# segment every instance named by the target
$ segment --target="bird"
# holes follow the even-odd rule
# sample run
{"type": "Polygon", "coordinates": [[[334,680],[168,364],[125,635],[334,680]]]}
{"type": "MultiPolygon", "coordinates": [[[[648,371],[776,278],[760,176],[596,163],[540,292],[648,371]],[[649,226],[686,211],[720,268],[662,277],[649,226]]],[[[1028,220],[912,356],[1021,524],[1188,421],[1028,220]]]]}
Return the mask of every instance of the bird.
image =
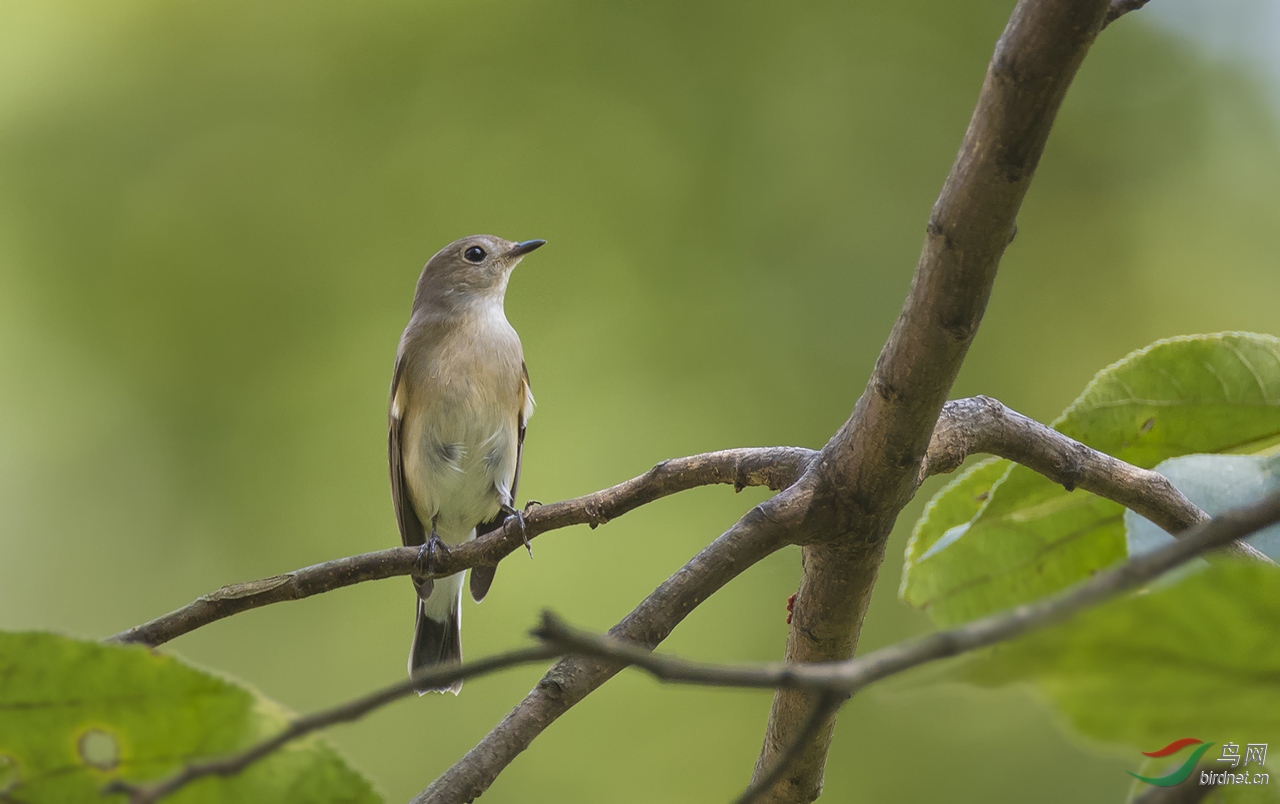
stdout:
{"type": "MultiPolygon", "coordinates": [[[[403,545],[420,547],[421,564],[429,574],[447,549],[501,526],[509,516],[524,520],[515,503],[522,463],[525,429],[535,407],[521,341],[505,315],[504,300],[510,274],[526,255],[545,244],[544,240],[509,241],[492,235],[474,235],[451,242],[428,260],[417,282],[410,317],[398,345],[391,383],[388,422],[388,453],[392,499],[403,545]]],[[[461,662],[461,601],[464,572],[442,578],[412,577],[418,598],[415,631],[408,664],[411,677],[427,667],[461,662]]],[[[470,575],[470,594],[479,603],[489,591],[497,567],[474,567],[470,575]]],[[[417,692],[460,692],[460,680],[444,686],[419,685],[417,692]]]]}

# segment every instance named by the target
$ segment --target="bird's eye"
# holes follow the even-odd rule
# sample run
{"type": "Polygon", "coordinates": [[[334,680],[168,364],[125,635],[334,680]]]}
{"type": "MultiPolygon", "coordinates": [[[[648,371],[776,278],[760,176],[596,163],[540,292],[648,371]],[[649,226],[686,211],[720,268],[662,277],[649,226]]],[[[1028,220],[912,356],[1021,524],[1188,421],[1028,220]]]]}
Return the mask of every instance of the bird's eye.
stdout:
{"type": "Polygon", "coordinates": [[[464,258],[469,262],[477,264],[482,262],[486,256],[485,250],[477,246],[473,246],[466,249],[464,253],[464,258]]]}

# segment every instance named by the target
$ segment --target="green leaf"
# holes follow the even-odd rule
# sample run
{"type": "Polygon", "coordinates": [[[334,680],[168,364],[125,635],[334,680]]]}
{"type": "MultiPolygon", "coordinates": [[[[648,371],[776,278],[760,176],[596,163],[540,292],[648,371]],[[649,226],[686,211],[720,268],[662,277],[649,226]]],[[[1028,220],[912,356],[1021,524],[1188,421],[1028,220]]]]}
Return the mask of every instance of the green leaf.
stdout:
{"type": "MultiPolygon", "coordinates": [[[[916,563],[945,548],[965,533],[970,521],[981,510],[995,483],[1001,479],[1013,464],[1006,459],[988,458],[973,465],[952,480],[930,499],[906,547],[906,561],[900,593],[906,599],[908,592],[908,579],[916,584],[927,583],[934,578],[913,576],[908,570],[916,563]]],[[[912,594],[919,594],[918,586],[912,589],[912,594]]]]}
{"type": "MultiPolygon", "coordinates": [[[[1280,489],[1280,455],[1206,455],[1198,454],[1173,458],[1159,464],[1154,468],[1171,481],[1187,498],[1211,515],[1259,501],[1268,494],[1280,489]]],[[[1131,511],[1125,511],[1125,521],[1129,554],[1151,551],[1173,541],[1173,537],[1154,524],[1131,511]]],[[[1273,559],[1280,560],[1280,523],[1258,532],[1246,540],[1273,559]]]]}
{"type": "MultiPolygon", "coordinates": [[[[1123,507],[1082,491],[1069,492],[1024,467],[1012,465],[992,484],[982,507],[975,515],[964,501],[948,499],[951,495],[972,496],[975,489],[962,480],[945,488],[933,499],[909,549],[900,593],[907,603],[925,609],[941,626],[961,622],[1045,596],[1086,577],[1126,556],[1123,507]]],[[[1228,333],[1167,339],[1132,354],[1099,373],[1053,426],[1068,437],[1147,469],[1168,458],[1190,453],[1257,452],[1280,442],[1280,339],[1262,335],[1228,333]]],[[[991,480],[983,469],[982,483],[991,480]]]]}
{"type": "MultiPolygon", "coordinates": [[[[109,780],[150,781],[167,776],[190,760],[225,755],[282,730],[289,715],[283,708],[251,690],[137,646],[104,645],[46,633],[0,633],[0,799],[34,803],[99,800],[99,791],[109,780]]],[[[382,801],[367,780],[352,769],[325,743],[315,738],[299,740],[234,777],[200,779],[167,800],[175,803],[288,801],[365,803],[382,801]]],[[[123,802],[125,796],[113,796],[109,800],[123,802]]]]}
{"type": "Polygon", "coordinates": [[[1081,614],[1063,624],[999,646],[960,667],[965,678],[988,686],[1030,680],[1082,735],[1104,742],[1125,744],[1136,751],[1152,751],[1185,736],[1221,744],[1279,743],[1280,731],[1280,640],[1276,639],[1275,624],[1280,621],[1280,568],[1256,562],[1224,562],[1174,583],[1119,599],[1081,614]]]}

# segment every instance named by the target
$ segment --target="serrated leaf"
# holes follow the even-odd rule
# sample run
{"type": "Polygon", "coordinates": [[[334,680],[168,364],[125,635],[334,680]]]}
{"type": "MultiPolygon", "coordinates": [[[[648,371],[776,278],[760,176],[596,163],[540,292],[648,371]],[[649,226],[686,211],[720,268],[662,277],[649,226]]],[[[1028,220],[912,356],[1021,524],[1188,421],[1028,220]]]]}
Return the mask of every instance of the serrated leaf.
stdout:
{"type": "MultiPolygon", "coordinates": [[[[0,799],[27,802],[125,801],[124,795],[100,799],[99,790],[110,780],[151,781],[167,776],[191,760],[223,755],[243,748],[283,729],[288,712],[258,693],[139,646],[104,645],[46,633],[0,633],[0,799]]],[[[179,804],[234,802],[302,801],[319,804],[370,804],[381,801],[366,778],[351,769],[330,746],[318,739],[304,739],[292,744],[234,777],[200,779],[166,800],[179,804]]]]}
{"type": "Polygon", "coordinates": [[[1258,562],[1224,562],[1172,584],[1128,596],[1079,615],[1065,623],[997,647],[959,668],[965,678],[988,686],[1030,680],[1079,733],[1099,741],[1124,744],[1137,751],[1151,751],[1180,738],[1191,737],[1220,744],[1280,743],[1280,640],[1276,639],[1275,623],[1280,622],[1280,568],[1258,562]]]}
{"type": "MultiPolygon", "coordinates": [[[[965,519],[965,504],[944,498],[973,492],[955,483],[938,494],[928,511],[938,513],[927,522],[928,537],[915,540],[915,554],[909,552],[900,594],[907,603],[925,609],[940,626],[954,624],[1039,598],[1091,575],[1126,556],[1123,507],[1082,491],[1068,492],[1027,468],[1013,465],[993,486],[981,510],[965,519]],[[936,543],[948,530],[958,535],[939,548],[936,543]],[[929,537],[935,544],[920,550],[929,537]]],[[[1167,339],[1132,354],[1099,373],[1053,426],[1068,436],[1135,465],[1149,468],[1168,458],[1190,453],[1255,452],[1280,442],[1280,339],[1263,335],[1228,333],[1167,339]]]]}

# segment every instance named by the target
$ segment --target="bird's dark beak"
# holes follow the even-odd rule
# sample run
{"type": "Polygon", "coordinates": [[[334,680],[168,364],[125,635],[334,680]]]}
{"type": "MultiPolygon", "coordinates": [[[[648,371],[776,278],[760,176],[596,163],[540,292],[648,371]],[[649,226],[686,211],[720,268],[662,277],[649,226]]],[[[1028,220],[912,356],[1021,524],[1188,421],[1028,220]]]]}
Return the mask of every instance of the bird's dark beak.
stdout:
{"type": "Polygon", "coordinates": [[[508,251],[506,256],[509,258],[519,257],[535,250],[545,244],[546,240],[536,239],[516,243],[512,249],[508,251]]]}

